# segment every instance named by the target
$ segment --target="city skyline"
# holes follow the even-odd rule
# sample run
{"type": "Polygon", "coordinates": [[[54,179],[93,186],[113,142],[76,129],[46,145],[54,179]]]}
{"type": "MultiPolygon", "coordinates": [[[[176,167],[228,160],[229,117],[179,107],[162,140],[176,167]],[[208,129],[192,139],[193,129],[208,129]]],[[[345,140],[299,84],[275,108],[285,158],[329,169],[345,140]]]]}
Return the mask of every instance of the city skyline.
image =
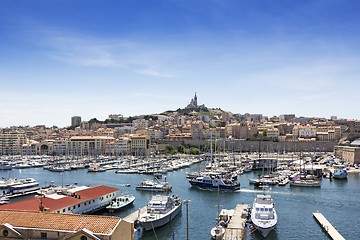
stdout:
{"type": "Polygon", "coordinates": [[[333,114],[341,118],[360,119],[356,110],[358,99],[360,50],[357,43],[359,39],[358,27],[360,20],[357,13],[360,5],[357,1],[305,1],[297,2],[279,1],[275,3],[271,1],[154,1],[78,1],[74,2],[54,1],[49,2],[31,0],[14,2],[5,0],[0,11],[1,53],[0,127],[23,125],[69,126],[71,116],[81,116],[84,121],[92,118],[105,119],[110,114],[118,113],[128,116],[159,113],[185,107],[197,91],[199,103],[211,108],[218,108],[235,113],[259,113],[269,116],[292,113],[297,116],[330,118],[333,114]]]}

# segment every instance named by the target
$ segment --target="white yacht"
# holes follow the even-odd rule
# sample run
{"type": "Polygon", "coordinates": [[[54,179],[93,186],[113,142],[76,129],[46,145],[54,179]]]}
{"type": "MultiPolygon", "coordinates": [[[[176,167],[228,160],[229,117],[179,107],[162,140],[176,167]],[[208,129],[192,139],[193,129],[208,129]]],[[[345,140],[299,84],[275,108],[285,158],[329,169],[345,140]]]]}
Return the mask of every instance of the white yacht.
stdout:
{"type": "Polygon", "coordinates": [[[139,221],[142,227],[146,230],[150,230],[154,228],[162,226],[166,224],[172,220],[181,210],[182,202],[181,204],[181,199],[173,195],[169,196],[155,195],[157,196],[153,196],[149,203],[147,204],[147,208],[146,212],[139,217],[139,221]]]}
{"type": "Polygon", "coordinates": [[[160,192],[167,191],[171,191],[172,188],[166,180],[163,182],[156,180],[143,179],[140,183],[135,189],[138,190],[149,191],[160,192]]]}
{"type": "Polygon", "coordinates": [[[251,212],[251,220],[255,228],[260,232],[263,237],[267,237],[277,223],[277,216],[273,201],[270,195],[257,195],[257,196],[254,201],[251,212]]]}
{"type": "Polygon", "coordinates": [[[8,192],[11,194],[21,194],[32,191],[39,190],[40,188],[39,184],[37,181],[33,181],[33,179],[26,179],[26,183],[25,181],[24,183],[11,186],[8,188],[8,192]]]}

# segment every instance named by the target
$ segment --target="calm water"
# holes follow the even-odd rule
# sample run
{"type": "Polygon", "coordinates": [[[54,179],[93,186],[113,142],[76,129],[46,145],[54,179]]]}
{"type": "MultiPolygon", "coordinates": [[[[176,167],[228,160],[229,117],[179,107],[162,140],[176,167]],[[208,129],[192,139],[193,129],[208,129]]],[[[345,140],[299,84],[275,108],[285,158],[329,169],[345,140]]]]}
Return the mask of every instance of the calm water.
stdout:
{"type": "MultiPolygon", "coordinates": [[[[287,186],[283,187],[275,186],[270,190],[279,217],[277,226],[267,239],[275,240],[302,239],[329,239],[311,215],[318,210],[336,227],[345,239],[360,239],[360,230],[358,217],[360,216],[360,174],[349,174],[348,180],[336,180],[322,179],[322,188],[299,188],[287,186]]],[[[192,188],[186,179],[186,172],[202,170],[205,163],[201,163],[179,171],[171,172],[166,175],[169,182],[173,187],[172,193],[179,195],[181,199],[191,200],[189,207],[189,239],[211,239],[210,230],[214,226],[218,208],[218,196],[217,192],[206,191],[192,188]]],[[[121,191],[135,195],[136,199],[133,206],[116,213],[115,216],[124,217],[142,207],[151,199],[152,193],[136,191],[135,186],[144,178],[151,178],[151,176],[130,174],[126,175],[116,174],[114,170],[98,173],[89,173],[84,169],[64,173],[63,180],[64,184],[74,184],[95,186],[101,184],[121,189],[121,191]],[[132,187],[124,187],[128,182],[132,187]]],[[[248,179],[257,177],[256,173],[247,173],[239,176],[238,180],[241,184],[241,190],[237,192],[220,192],[220,208],[231,209],[235,208],[236,204],[242,203],[251,205],[256,195],[264,192],[248,184],[248,179]]],[[[38,180],[42,186],[52,181],[57,185],[62,185],[61,173],[48,171],[41,168],[33,168],[31,169],[14,169],[10,171],[0,171],[0,177],[6,177],[23,178],[32,177],[38,180]]],[[[178,239],[182,240],[186,239],[186,208],[184,204],[181,212],[172,223],[157,229],[156,233],[157,239],[178,239]]],[[[136,239],[147,240],[156,239],[153,231],[145,232],[137,231],[136,239]]],[[[257,232],[253,233],[248,228],[248,239],[263,239],[257,232]]],[[[102,215],[110,215],[103,211],[102,215]]]]}

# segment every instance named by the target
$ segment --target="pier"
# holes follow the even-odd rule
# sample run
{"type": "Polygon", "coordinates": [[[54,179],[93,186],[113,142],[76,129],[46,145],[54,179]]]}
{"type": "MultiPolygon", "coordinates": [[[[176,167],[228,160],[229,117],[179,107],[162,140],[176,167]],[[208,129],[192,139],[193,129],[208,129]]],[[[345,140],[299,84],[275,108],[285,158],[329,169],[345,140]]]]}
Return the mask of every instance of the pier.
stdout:
{"type": "Polygon", "coordinates": [[[144,207],[140,209],[139,209],[131,214],[125,217],[124,220],[131,222],[132,222],[136,223],[141,215],[147,210],[147,206],[144,207]]]}
{"type": "Polygon", "coordinates": [[[225,231],[225,233],[222,239],[225,240],[234,240],[232,239],[241,240],[246,240],[247,238],[247,227],[246,223],[248,218],[250,209],[250,205],[244,204],[238,204],[235,209],[233,217],[232,217],[228,226],[225,231]]]}
{"type": "Polygon", "coordinates": [[[321,213],[317,212],[312,214],[314,217],[318,222],[331,238],[331,239],[336,240],[345,240],[345,238],[340,235],[340,234],[335,228],[321,213]]]}

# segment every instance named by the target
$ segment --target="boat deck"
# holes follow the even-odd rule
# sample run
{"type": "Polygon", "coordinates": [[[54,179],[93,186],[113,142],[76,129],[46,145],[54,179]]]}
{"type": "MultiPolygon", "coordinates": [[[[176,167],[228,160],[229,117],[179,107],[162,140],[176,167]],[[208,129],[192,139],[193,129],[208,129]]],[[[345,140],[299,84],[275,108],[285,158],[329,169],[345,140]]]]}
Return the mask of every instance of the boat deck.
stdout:
{"type": "Polygon", "coordinates": [[[235,209],[234,211],[234,215],[232,217],[223,237],[223,240],[231,240],[235,239],[240,240],[246,240],[247,238],[247,227],[246,225],[247,219],[249,215],[250,209],[250,205],[244,204],[238,204],[235,209]]]}
{"type": "Polygon", "coordinates": [[[333,240],[345,240],[335,228],[321,213],[317,212],[318,213],[313,213],[313,215],[318,222],[322,227],[328,234],[333,240]]]}
{"type": "Polygon", "coordinates": [[[137,221],[140,216],[141,215],[146,212],[147,208],[147,206],[144,207],[140,209],[139,209],[131,214],[125,217],[124,220],[131,222],[137,222],[137,221]]]}

